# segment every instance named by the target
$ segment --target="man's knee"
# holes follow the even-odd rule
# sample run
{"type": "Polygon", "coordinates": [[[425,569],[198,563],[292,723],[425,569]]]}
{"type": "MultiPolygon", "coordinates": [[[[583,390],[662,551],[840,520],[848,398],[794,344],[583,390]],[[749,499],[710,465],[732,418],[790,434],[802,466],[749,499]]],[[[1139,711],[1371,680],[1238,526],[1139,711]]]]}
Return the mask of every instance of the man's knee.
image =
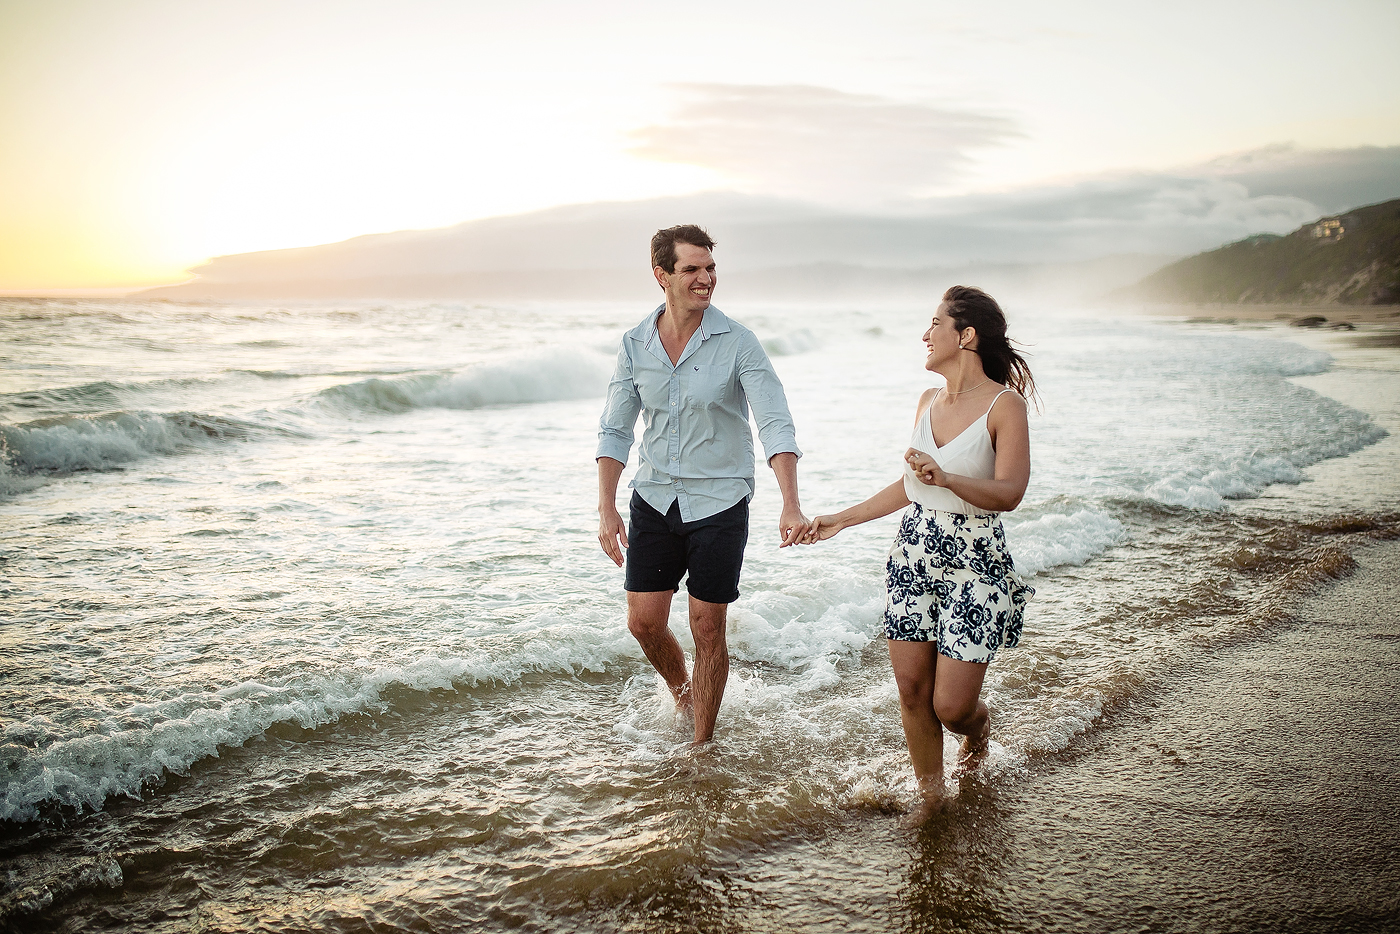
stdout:
{"type": "Polygon", "coordinates": [[[725,642],[727,622],[727,604],[711,604],[691,597],[690,604],[690,623],[692,634],[698,650],[701,646],[716,647],[723,646],[725,642]]]}
{"type": "Polygon", "coordinates": [[[628,628],[632,635],[640,641],[647,641],[661,634],[668,628],[671,592],[642,593],[628,592],[628,628]]]}

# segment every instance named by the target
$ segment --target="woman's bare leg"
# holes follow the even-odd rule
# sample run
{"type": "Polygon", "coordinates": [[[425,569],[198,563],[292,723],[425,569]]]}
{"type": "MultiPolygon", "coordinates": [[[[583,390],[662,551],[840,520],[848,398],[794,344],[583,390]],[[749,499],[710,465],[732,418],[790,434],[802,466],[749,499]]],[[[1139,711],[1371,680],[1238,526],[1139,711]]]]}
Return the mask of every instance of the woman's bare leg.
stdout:
{"type": "Polygon", "coordinates": [[[936,716],[934,704],[937,655],[935,646],[930,643],[886,640],[893,670],[899,691],[901,719],[918,787],[924,803],[911,817],[911,823],[919,823],[942,805],[944,790],[943,761],[943,726],[936,716]]]}
{"type": "Polygon", "coordinates": [[[936,671],[933,696],[934,715],[951,731],[964,736],[957,767],[957,773],[972,771],[980,765],[987,753],[990,734],[990,717],[986,704],[980,698],[988,664],[960,661],[939,654],[936,658],[936,671]]]}

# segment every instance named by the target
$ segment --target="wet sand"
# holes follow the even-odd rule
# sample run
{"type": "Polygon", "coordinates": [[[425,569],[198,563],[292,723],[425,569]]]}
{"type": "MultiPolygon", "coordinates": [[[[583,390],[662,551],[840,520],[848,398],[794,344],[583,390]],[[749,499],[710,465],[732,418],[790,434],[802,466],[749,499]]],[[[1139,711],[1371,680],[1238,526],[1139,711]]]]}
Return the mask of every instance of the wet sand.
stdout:
{"type": "MultiPolygon", "coordinates": [[[[1202,655],[1071,745],[1008,786],[965,785],[950,811],[914,833],[898,831],[898,815],[856,810],[839,830],[752,854],[727,870],[732,880],[769,894],[760,905],[721,895],[710,930],[744,931],[1073,932],[1383,932],[1400,927],[1400,709],[1393,700],[1400,692],[1400,542],[1384,542],[1359,550],[1355,574],[1296,606],[1296,621],[1202,655]],[[808,874],[812,866],[823,867],[819,883],[808,874]]],[[[654,915],[646,920],[653,930],[694,930],[695,917],[673,927],[654,915]]]]}
{"type": "Polygon", "coordinates": [[[1036,779],[1036,802],[1005,814],[1000,824],[1014,852],[1016,838],[1038,841],[1006,864],[1008,929],[1358,931],[1394,930],[1400,919],[1400,711],[1394,700],[1400,693],[1400,543],[1385,543],[1360,552],[1355,575],[1302,604],[1300,624],[1202,657],[1170,689],[1116,718],[1066,765],[1036,779]],[[1047,835],[1071,822],[1076,811],[1084,815],[1077,832],[1047,843],[1047,835]],[[1041,899],[1021,900],[1015,892],[1041,887],[1041,899]],[[1035,882],[1058,879],[1047,891],[1035,882]]]}

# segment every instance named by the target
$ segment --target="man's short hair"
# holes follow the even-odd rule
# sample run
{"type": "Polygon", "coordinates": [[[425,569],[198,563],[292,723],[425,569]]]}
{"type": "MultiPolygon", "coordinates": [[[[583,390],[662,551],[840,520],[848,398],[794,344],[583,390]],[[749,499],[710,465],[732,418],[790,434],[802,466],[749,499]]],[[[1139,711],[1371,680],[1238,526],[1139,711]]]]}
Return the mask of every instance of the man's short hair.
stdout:
{"type": "Polygon", "coordinates": [[[696,225],[677,225],[658,231],[651,240],[651,258],[653,268],[658,266],[668,273],[674,273],[676,260],[675,243],[684,243],[710,250],[714,249],[715,243],[704,229],[696,225]]]}

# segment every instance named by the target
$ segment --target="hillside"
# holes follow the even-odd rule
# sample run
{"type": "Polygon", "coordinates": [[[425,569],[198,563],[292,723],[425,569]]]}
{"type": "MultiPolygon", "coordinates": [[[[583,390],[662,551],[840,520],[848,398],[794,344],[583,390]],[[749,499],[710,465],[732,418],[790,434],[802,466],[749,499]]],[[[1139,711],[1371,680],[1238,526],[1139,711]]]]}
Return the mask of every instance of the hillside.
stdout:
{"type": "Polygon", "coordinates": [[[1355,209],[1307,224],[1285,236],[1261,234],[1168,265],[1133,286],[1115,291],[1110,298],[1169,303],[1328,303],[1362,305],[1400,304],[1400,199],[1355,209]]]}
{"type": "Polygon", "coordinates": [[[1019,225],[1004,212],[971,209],[952,215],[879,215],[842,212],[805,203],[730,193],[704,193],[674,198],[564,206],[511,216],[475,220],[447,228],[374,234],[332,244],[218,257],[197,268],[191,282],[144,291],[144,297],[178,300],[312,299],[585,300],[651,300],[657,289],[649,270],[648,243],[656,229],[684,220],[703,220],[717,240],[725,299],[867,298],[922,299],[954,282],[973,282],[993,289],[1067,299],[1087,298],[1130,283],[1201,244],[1201,231],[1191,231],[1189,249],[1134,251],[1135,237],[1121,230],[1047,236],[1043,222],[1019,225]],[[1101,242],[1124,247],[1108,256],[1098,251],[1101,242]]]}

